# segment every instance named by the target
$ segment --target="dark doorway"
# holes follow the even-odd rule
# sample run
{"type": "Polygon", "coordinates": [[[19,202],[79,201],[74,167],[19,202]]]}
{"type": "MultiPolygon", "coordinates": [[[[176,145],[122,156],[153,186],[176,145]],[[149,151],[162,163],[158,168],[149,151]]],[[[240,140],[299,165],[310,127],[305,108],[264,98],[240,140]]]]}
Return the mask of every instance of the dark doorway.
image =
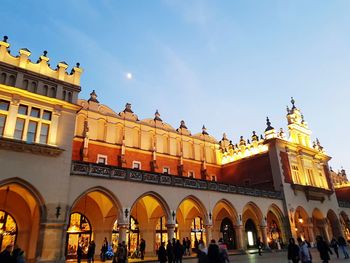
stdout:
{"type": "Polygon", "coordinates": [[[245,229],[247,240],[247,248],[254,248],[256,247],[257,239],[257,232],[256,227],[252,219],[248,219],[245,224],[245,229]]]}
{"type": "Polygon", "coordinates": [[[223,219],[221,223],[220,232],[222,233],[223,241],[227,246],[228,249],[234,249],[236,248],[235,231],[233,227],[232,221],[228,218],[227,217],[223,219]]]}

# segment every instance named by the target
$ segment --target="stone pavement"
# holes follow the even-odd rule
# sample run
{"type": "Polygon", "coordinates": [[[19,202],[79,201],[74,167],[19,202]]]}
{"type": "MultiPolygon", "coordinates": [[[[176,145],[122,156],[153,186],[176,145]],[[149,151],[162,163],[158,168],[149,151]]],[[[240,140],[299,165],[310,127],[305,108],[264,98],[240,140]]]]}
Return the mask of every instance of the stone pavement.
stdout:
{"type": "MultiPolygon", "coordinates": [[[[236,255],[230,255],[230,262],[234,263],[238,262],[239,263],[288,263],[287,256],[287,251],[275,252],[267,252],[260,256],[254,252],[252,254],[236,255]]],[[[342,254],[340,254],[340,258],[338,260],[333,253],[331,257],[330,263],[340,263],[338,262],[346,263],[350,263],[349,259],[347,260],[343,259],[342,254]]],[[[156,257],[148,257],[142,261],[139,259],[129,259],[128,263],[129,262],[157,262],[156,257]]],[[[312,249],[313,263],[322,263],[319,257],[318,251],[316,249],[312,249]]],[[[183,259],[183,263],[196,263],[199,261],[194,257],[188,257],[183,259]]],[[[69,262],[77,262],[75,261],[66,261],[69,262]]],[[[112,261],[107,261],[105,262],[109,263],[112,261]]],[[[81,261],[86,263],[86,260],[81,261]]],[[[101,261],[95,261],[96,263],[101,261]]]]}

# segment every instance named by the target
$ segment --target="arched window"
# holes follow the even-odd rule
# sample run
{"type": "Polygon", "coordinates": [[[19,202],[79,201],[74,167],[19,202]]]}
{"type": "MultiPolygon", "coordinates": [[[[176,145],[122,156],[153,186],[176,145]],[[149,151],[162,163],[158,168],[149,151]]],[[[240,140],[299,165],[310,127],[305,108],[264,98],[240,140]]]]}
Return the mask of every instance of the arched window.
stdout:
{"type": "Polygon", "coordinates": [[[17,225],[13,217],[5,211],[1,210],[0,211],[0,243],[1,251],[2,251],[9,245],[13,245],[16,243],[17,233],[17,225]]]}
{"type": "Polygon", "coordinates": [[[65,100],[66,100],[66,91],[64,89],[62,99],[65,100]]]}
{"type": "Polygon", "coordinates": [[[68,97],[67,101],[71,103],[72,103],[72,92],[68,92],[68,97]]]}
{"type": "Polygon", "coordinates": [[[83,252],[86,256],[90,240],[91,240],[92,231],[91,226],[89,221],[83,214],[79,213],[72,213],[70,216],[69,226],[67,230],[66,254],[66,258],[69,259],[76,258],[77,254],[77,248],[79,243],[82,245],[83,252]]]}
{"type": "Polygon", "coordinates": [[[37,89],[37,83],[33,81],[31,84],[31,86],[29,90],[30,91],[36,93],[37,89]]]}
{"type": "Polygon", "coordinates": [[[53,98],[57,97],[56,96],[56,88],[55,87],[51,87],[50,90],[49,96],[53,98]]]}
{"type": "Polygon", "coordinates": [[[9,86],[15,86],[15,83],[16,79],[14,75],[10,75],[8,83],[9,86]]]}
{"type": "Polygon", "coordinates": [[[48,87],[49,86],[45,85],[43,87],[43,95],[47,96],[48,94],[48,87]]]}
{"type": "Polygon", "coordinates": [[[191,244],[194,245],[195,241],[203,240],[203,241],[205,240],[205,236],[204,234],[205,230],[203,225],[203,221],[201,217],[196,217],[192,220],[191,227],[191,244]]]}
{"type": "Polygon", "coordinates": [[[28,90],[29,82],[29,81],[25,79],[23,82],[23,84],[22,88],[26,90],[28,90]]]}
{"type": "Polygon", "coordinates": [[[4,73],[2,73],[0,77],[0,84],[6,84],[7,75],[4,73]]]}

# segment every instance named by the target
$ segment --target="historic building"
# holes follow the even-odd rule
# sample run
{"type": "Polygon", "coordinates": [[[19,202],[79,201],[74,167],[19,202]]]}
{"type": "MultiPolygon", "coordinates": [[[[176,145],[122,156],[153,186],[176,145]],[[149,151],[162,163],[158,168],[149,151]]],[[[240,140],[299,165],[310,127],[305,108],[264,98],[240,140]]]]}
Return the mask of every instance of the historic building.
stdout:
{"type": "Polygon", "coordinates": [[[201,132],[193,134],[182,120],[177,129],[163,121],[157,110],[153,118],[140,120],[128,102],[120,113],[99,102],[94,90],[88,100],[79,99],[81,69],[78,63],[68,74],[66,62],[60,62],[55,70],[50,67],[46,50],[35,64],[29,59],[31,52],[27,49],[21,49],[18,56],[11,56],[6,36],[0,43],[0,172],[0,242],[1,250],[9,244],[14,243],[26,251],[27,259],[31,262],[56,262],[75,257],[78,243],[82,244],[85,252],[89,240],[95,240],[98,254],[104,238],[116,247],[118,241],[126,241],[131,254],[137,247],[141,238],[146,240],[146,253],[153,256],[161,241],[166,241],[173,237],[180,239],[188,237],[193,241],[223,238],[230,249],[244,250],[254,246],[258,237],[269,247],[276,248],[286,243],[288,238],[300,236],[314,243],[316,235],[322,235],[326,240],[342,235],[349,239],[350,187],[344,171],[336,173],[329,169],[328,163],[330,159],[318,139],[311,141],[311,132],[293,98],[286,114],[288,132],[274,129],[268,117],[266,130],[260,135],[254,131],[249,138],[242,137],[236,143],[229,140],[226,135],[219,141],[210,135],[204,125],[201,132]]]}

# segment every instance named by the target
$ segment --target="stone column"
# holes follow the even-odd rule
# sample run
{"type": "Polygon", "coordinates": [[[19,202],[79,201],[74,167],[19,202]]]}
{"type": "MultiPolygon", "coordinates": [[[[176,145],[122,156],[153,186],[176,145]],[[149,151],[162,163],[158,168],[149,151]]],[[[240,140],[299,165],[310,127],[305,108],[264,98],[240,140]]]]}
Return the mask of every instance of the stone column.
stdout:
{"type": "Polygon", "coordinates": [[[175,224],[168,224],[166,225],[167,229],[168,240],[171,241],[173,240],[171,239],[175,237],[175,224]]]}
{"type": "Polygon", "coordinates": [[[204,245],[208,246],[209,245],[212,238],[212,225],[205,225],[206,237],[206,244],[204,245]]]}
{"type": "Polygon", "coordinates": [[[243,231],[243,226],[241,225],[236,225],[235,227],[234,225],[235,233],[236,237],[237,249],[244,250],[243,231]]]}
{"type": "Polygon", "coordinates": [[[17,95],[13,95],[12,101],[11,101],[10,105],[6,119],[6,124],[4,128],[3,135],[5,137],[9,138],[13,138],[14,132],[15,131],[16,119],[17,116],[20,99],[21,98],[17,95]]]}
{"type": "Polygon", "coordinates": [[[314,227],[312,223],[310,223],[305,227],[307,227],[309,235],[310,240],[308,240],[312,245],[313,247],[315,243],[314,231],[313,230],[314,227]]]}
{"type": "Polygon", "coordinates": [[[267,236],[267,227],[265,225],[261,225],[260,228],[262,235],[262,241],[264,245],[265,248],[268,248],[269,246],[267,236]]]}
{"type": "Polygon", "coordinates": [[[120,224],[118,225],[119,229],[119,242],[122,243],[120,242],[125,241],[126,243],[126,237],[127,231],[129,227],[129,224],[120,224]]]}

